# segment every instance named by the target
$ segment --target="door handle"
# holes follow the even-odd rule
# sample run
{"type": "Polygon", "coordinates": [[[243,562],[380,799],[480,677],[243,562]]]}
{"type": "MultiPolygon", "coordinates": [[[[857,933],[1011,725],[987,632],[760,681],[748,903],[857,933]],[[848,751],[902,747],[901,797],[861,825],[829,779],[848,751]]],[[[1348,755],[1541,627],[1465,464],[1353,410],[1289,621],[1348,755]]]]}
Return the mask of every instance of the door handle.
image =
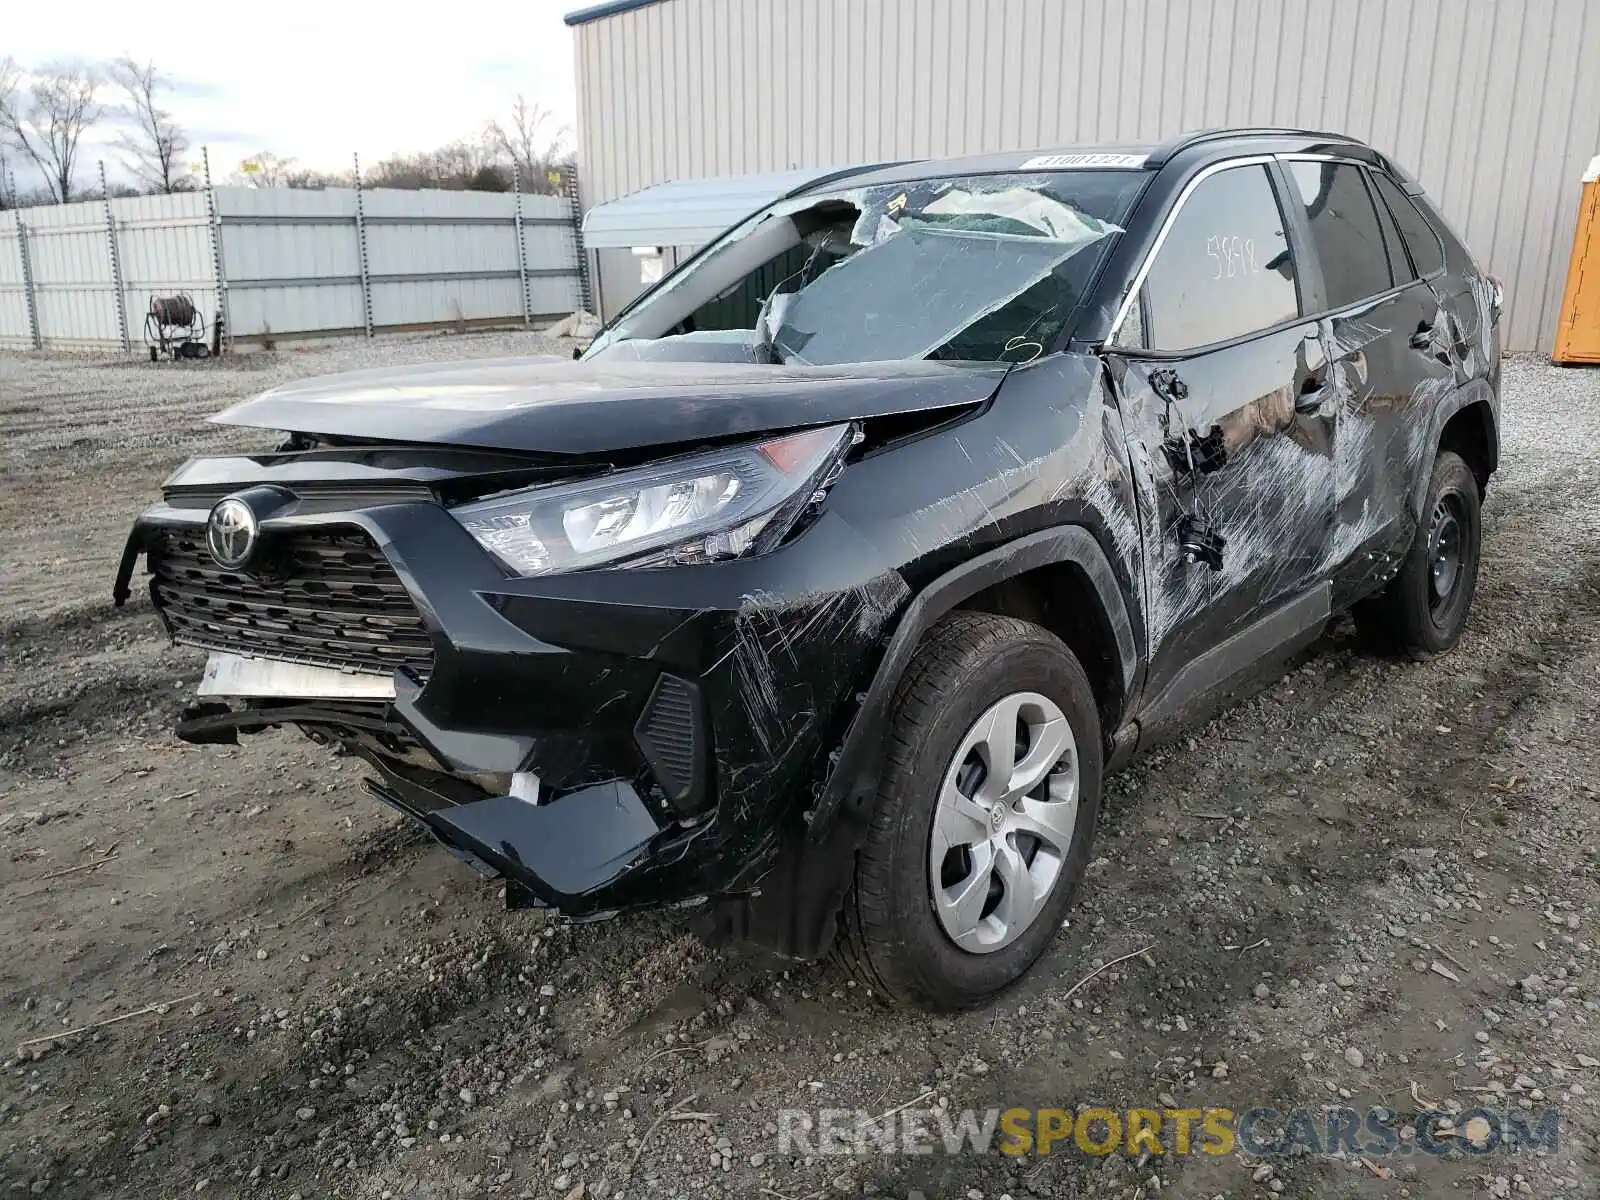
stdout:
{"type": "Polygon", "coordinates": [[[1410,336],[1409,343],[1411,348],[1422,351],[1427,351],[1431,347],[1433,339],[1432,334],[1432,326],[1427,323],[1421,323],[1410,336]]]}

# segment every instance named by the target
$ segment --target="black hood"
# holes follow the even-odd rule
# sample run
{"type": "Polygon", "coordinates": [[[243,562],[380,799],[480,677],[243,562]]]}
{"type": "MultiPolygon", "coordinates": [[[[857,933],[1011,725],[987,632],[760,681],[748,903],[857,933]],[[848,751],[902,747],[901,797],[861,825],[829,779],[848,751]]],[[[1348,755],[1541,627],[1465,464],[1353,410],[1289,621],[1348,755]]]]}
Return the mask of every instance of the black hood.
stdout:
{"type": "Polygon", "coordinates": [[[898,361],[823,367],[709,363],[602,363],[543,358],[518,358],[368,370],[293,382],[222,411],[213,421],[326,436],[579,455],[743,436],[861,418],[975,405],[990,399],[1008,369],[1005,362],[972,366],[926,361],[898,361]]]}

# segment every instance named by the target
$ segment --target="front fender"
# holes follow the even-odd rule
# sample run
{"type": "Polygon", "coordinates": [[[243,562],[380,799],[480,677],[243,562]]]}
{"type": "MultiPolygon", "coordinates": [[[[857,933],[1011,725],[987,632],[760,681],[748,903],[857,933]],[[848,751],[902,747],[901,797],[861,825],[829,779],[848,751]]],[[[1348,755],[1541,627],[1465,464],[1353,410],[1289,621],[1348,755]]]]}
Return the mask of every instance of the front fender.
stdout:
{"type": "Polygon", "coordinates": [[[907,606],[832,765],[818,802],[808,815],[810,842],[824,841],[841,812],[864,824],[876,793],[885,754],[882,733],[896,689],[926,631],[965,600],[1002,581],[1047,565],[1073,563],[1083,570],[1093,586],[1116,641],[1124,695],[1130,694],[1139,659],[1126,601],[1107,556],[1095,536],[1081,525],[1062,525],[1026,535],[969,560],[932,581],[907,606]]]}

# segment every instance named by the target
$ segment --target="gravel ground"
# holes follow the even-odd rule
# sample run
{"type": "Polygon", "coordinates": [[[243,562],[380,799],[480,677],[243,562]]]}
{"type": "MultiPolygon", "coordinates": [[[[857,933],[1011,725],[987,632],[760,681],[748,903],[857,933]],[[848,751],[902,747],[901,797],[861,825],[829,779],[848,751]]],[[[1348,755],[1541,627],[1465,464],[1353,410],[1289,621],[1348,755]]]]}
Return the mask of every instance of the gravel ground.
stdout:
{"type": "Polygon", "coordinates": [[[496,890],[399,825],[355,785],[361,771],[288,732],[260,735],[235,748],[181,746],[168,728],[199,672],[199,656],[166,646],[146,602],[112,610],[109,589],[126,524],[183,455],[253,442],[199,418],[274,381],[381,362],[560,350],[530,334],[359,341],[180,367],[0,356],[0,946],[0,1046],[9,1048],[0,1111],[0,1187],[25,1195],[662,1197],[1003,1196],[1592,1197],[1600,1193],[1600,999],[1595,948],[1600,831],[1600,376],[1517,359],[1506,363],[1503,463],[1485,510],[1485,564],[1469,632],[1455,653],[1424,665],[1389,664],[1358,652],[1346,623],[1211,722],[1110,781],[1096,856],[1079,907],[1033,976],[993,1009],[950,1019],[887,1011],[830,964],[786,970],[702,945],[670,916],[573,927],[501,909],[496,890]],[[779,1144],[781,1110],[1040,1107],[1321,1107],[1560,1109],[1560,1149],[1520,1155],[1153,1156],[811,1153],[779,1144]]]}

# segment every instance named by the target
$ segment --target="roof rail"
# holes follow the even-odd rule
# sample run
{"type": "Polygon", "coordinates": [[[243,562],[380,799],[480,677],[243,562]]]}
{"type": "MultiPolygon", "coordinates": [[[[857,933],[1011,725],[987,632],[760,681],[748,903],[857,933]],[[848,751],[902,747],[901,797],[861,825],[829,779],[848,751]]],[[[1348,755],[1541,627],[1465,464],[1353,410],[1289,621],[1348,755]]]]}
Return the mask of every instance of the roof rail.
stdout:
{"type": "Polygon", "coordinates": [[[1257,127],[1220,127],[1182,133],[1157,146],[1148,156],[1149,165],[1153,167],[1162,165],[1181,151],[1200,144],[1237,138],[1273,136],[1306,136],[1362,145],[1356,138],[1337,133],[1290,127],[1261,126],[1257,127]]]}

